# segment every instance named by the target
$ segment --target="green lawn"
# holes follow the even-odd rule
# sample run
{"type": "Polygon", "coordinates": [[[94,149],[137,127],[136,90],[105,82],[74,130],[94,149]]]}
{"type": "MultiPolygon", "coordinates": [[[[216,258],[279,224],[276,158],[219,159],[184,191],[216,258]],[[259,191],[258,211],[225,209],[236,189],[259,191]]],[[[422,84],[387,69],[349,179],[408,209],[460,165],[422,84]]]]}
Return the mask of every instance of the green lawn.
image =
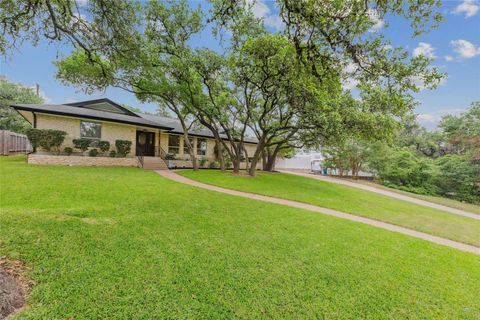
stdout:
{"type": "Polygon", "coordinates": [[[229,172],[223,173],[216,170],[202,170],[195,172],[191,170],[178,171],[183,176],[207,183],[233,189],[284,198],[317,205],[371,218],[402,226],[465,243],[480,246],[480,220],[464,217],[380,195],[375,193],[347,186],[321,181],[311,178],[279,173],[271,173],[261,172],[254,178],[244,175],[235,175],[229,172]]]}
{"type": "Polygon", "coordinates": [[[0,255],[23,260],[31,270],[28,274],[36,283],[28,299],[28,307],[16,318],[23,319],[149,319],[153,318],[210,319],[240,318],[393,319],[479,319],[480,312],[480,257],[410,237],[365,225],[298,209],[235,197],[183,185],[165,179],[154,173],[133,168],[101,168],[34,166],[23,163],[24,158],[2,157],[0,161],[0,255]]]}
{"type": "Polygon", "coordinates": [[[346,180],[357,183],[363,184],[374,187],[405,195],[419,199],[427,201],[462,210],[473,213],[480,214],[480,205],[463,202],[448,198],[437,196],[418,194],[397,189],[391,188],[376,182],[359,179],[356,180],[352,179],[346,179],[346,180]]]}

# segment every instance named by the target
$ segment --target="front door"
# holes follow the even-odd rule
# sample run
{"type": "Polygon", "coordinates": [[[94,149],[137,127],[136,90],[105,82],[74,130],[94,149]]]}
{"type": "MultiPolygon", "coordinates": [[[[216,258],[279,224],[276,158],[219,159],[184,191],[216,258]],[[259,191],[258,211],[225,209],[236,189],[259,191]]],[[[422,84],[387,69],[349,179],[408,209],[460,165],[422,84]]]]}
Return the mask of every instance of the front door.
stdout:
{"type": "Polygon", "coordinates": [[[155,133],[151,132],[137,131],[136,134],[136,154],[137,156],[141,155],[146,156],[154,156],[155,154],[155,133]]]}

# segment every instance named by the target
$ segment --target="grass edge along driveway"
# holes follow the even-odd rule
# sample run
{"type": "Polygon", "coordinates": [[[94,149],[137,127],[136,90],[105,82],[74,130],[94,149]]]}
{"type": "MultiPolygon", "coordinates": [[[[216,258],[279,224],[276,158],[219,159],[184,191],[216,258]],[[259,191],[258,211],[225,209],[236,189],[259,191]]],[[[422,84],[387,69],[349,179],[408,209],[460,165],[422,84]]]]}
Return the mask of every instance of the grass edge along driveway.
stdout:
{"type": "Polygon", "coordinates": [[[255,193],[307,203],[333,209],[390,223],[415,230],[480,247],[480,221],[396,199],[368,191],[311,178],[280,173],[274,173],[260,172],[255,178],[244,175],[235,175],[230,172],[223,172],[215,170],[180,170],[176,172],[185,177],[205,183],[236,190],[255,193]]]}

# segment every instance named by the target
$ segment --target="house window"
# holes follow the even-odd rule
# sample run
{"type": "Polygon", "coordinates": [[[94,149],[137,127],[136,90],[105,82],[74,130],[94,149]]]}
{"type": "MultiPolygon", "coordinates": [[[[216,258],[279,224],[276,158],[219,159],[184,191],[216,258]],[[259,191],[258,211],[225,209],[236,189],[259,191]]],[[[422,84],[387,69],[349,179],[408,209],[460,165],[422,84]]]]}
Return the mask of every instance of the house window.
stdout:
{"type": "Polygon", "coordinates": [[[180,142],[180,136],[174,135],[169,135],[168,142],[168,153],[175,154],[179,154],[180,142]]]}
{"type": "Polygon", "coordinates": [[[92,140],[92,146],[95,146],[101,138],[101,124],[99,123],[93,122],[81,121],[80,126],[80,134],[81,138],[93,139],[92,140]]]}
{"type": "MultiPolygon", "coordinates": [[[[189,154],[189,152],[187,144],[184,141],[184,154],[189,154]]],[[[190,143],[194,149],[194,140],[193,138],[189,138],[190,143]]]]}
{"type": "Polygon", "coordinates": [[[197,138],[197,155],[206,155],[207,146],[207,142],[206,139],[197,138]]]}

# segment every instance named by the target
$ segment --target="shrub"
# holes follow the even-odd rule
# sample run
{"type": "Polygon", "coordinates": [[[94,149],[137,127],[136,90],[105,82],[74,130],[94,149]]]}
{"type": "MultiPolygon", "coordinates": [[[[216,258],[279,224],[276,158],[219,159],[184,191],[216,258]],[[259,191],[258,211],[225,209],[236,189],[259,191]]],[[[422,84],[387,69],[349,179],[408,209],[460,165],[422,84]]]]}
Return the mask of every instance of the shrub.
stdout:
{"type": "Polygon", "coordinates": [[[199,163],[200,167],[204,167],[206,165],[207,161],[207,159],[205,158],[201,158],[199,161],[199,163]]]}
{"type": "Polygon", "coordinates": [[[231,168],[233,164],[232,160],[230,158],[226,158],[225,161],[225,167],[227,168],[231,168]]]}
{"type": "Polygon", "coordinates": [[[43,130],[32,128],[27,130],[26,134],[31,144],[34,149],[38,146],[39,146],[39,142],[41,135],[41,131],[43,130]]]}
{"type": "Polygon", "coordinates": [[[73,152],[73,148],[69,147],[65,147],[63,151],[66,155],[70,156],[73,152]]]}
{"type": "Polygon", "coordinates": [[[123,157],[124,157],[129,153],[131,148],[132,142],[128,140],[116,140],[115,143],[117,151],[118,156],[123,157]]]}
{"type": "Polygon", "coordinates": [[[110,142],[108,141],[99,141],[98,146],[100,150],[100,151],[105,153],[105,152],[109,151],[110,147],[110,142]]]}
{"type": "Polygon", "coordinates": [[[116,151],[115,150],[111,150],[109,154],[111,158],[112,156],[113,158],[116,157],[116,151]]]}
{"type": "Polygon", "coordinates": [[[94,148],[94,149],[89,150],[89,153],[88,153],[90,157],[96,157],[98,154],[98,150],[94,148]]]}
{"type": "Polygon", "coordinates": [[[219,167],[219,163],[216,161],[211,161],[209,165],[209,168],[214,169],[219,167]]]}
{"type": "Polygon", "coordinates": [[[60,147],[65,140],[65,136],[68,134],[64,131],[58,130],[45,129],[41,129],[43,130],[40,130],[40,139],[38,140],[38,144],[44,149],[48,151],[53,151],[58,154],[60,153],[60,147]]]}
{"type": "Polygon", "coordinates": [[[480,175],[480,164],[472,160],[471,156],[467,154],[468,155],[446,155],[435,160],[435,163],[438,169],[435,179],[435,184],[439,189],[439,194],[443,196],[454,198],[458,200],[474,203],[480,203],[480,184],[478,183],[480,175]]]}
{"type": "Polygon", "coordinates": [[[175,154],[169,153],[167,153],[165,157],[166,160],[175,160],[176,158],[175,154]]]}
{"type": "Polygon", "coordinates": [[[81,138],[79,139],[73,139],[73,141],[74,147],[84,152],[88,149],[91,143],[91,139],[81,138]]]}

